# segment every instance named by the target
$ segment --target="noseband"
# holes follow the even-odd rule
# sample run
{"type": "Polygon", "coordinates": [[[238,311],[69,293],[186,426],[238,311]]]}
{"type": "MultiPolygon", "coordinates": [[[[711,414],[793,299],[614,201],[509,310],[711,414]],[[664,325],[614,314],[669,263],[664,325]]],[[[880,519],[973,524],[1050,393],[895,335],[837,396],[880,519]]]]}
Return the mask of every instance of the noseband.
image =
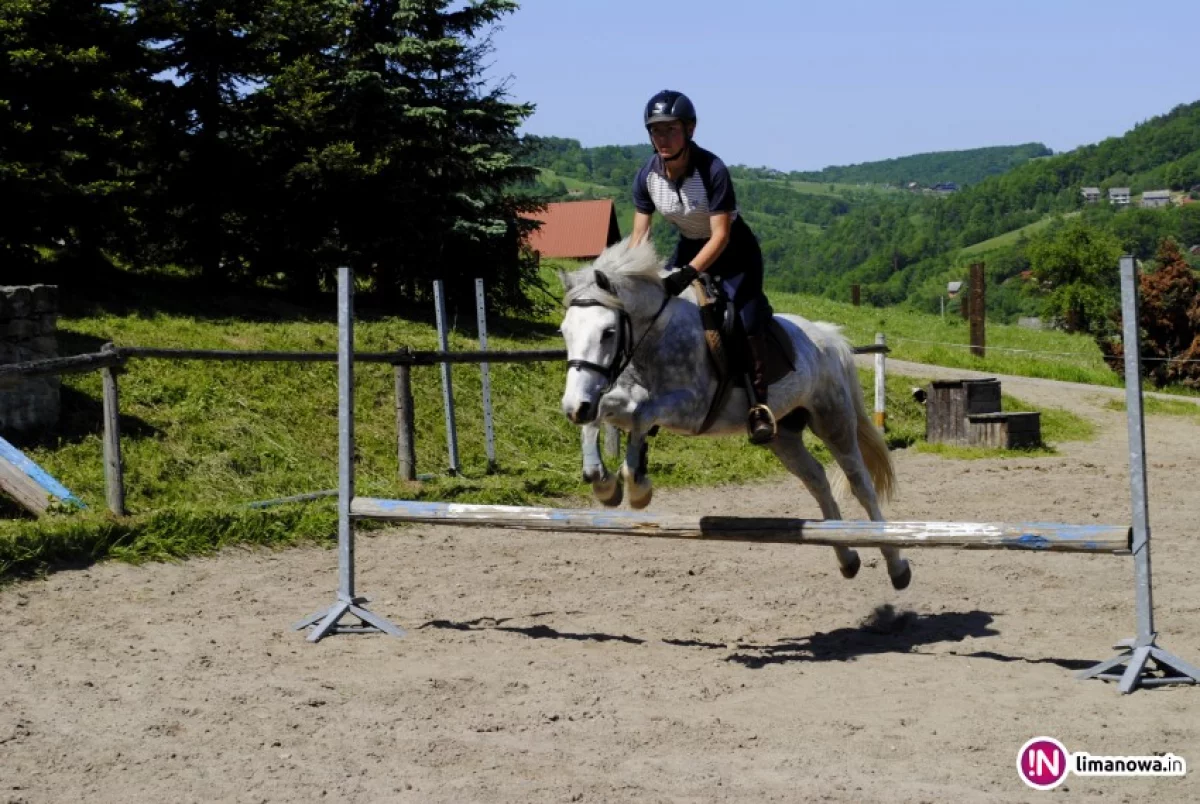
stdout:
{"type": "MultiPolygon", "coordinates": [[[[612,361],[608,366],[580,359],[568,359],[567,368],[588,369],[597,372],[606,379],[606,386],[601,390],[601,395],[610,391],[617,379],[632,361],[637,350],[655,325],[670,300],[670,296],[664,296],[664,300],[640,338],[633,344],[633,327],[631,318],[625,310],[618,308],[619,320],[617,348],[612,361]]],[[[612,306],[595,299],[578,299],[570,302],[568,306],[575,307],[612,306]]]]}

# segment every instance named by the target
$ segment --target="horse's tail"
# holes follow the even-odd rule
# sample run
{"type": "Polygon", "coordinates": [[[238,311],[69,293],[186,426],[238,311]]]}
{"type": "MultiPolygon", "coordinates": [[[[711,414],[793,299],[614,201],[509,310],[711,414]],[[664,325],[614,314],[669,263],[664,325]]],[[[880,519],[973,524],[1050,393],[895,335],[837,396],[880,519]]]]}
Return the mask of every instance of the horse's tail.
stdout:
{"type": "MultiPolygon", "coordinates": [[[[855,362],[853,348],[841,333],[837,332],[830,340],[830,345],[836,349],[838,361],[843,372],[845,384],[853,400],[859,450],[872,481],[878,499],[882,502],[893,498],[896,486],[896,477],[891,455],[883,435],[867,412],[855,362]]],[[[833,483],[833,493],[840,498],[846,492],[847,482],[844,474],[839,472],[833,483]]]]}

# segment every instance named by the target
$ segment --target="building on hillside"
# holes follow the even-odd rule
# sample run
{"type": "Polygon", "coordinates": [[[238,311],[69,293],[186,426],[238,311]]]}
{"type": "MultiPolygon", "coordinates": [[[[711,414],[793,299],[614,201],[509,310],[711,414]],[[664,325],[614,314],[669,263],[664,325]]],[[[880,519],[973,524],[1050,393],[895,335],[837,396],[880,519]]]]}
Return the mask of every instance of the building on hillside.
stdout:
{"type": "Polygon", "coordinates": [[[540,227],[529,235],[529,247],[544,257],[555,258],[594,259],[608,246],[618,242],[621,238],[612,199],[559,202],[548,204],[544,211],[529,215],[529,219],[540,221],[540,227]]]}
{"type": "Polygon", "coordinates": [[[1129,187],[1116,187],[1108,189],[1108,197],[1110,204],[1121,206],[1128,206],[1131,202],[1131,193],[1129,187]]]}
{"type": "Polygon", "coordinates": [[[1192,246],[1189,250],[1189,254],[1200,256],[1200,244],[1192,246]]]}
{"type": "Polygon", "coordinates": [[[1142,194],[1142,198],[1140,204],[1141,208],[1159,208],[1169,206],[1171,202],[1170,190],[1154,190],[1152,191],[1146,191],[1142,194]]]}
{"type": "Polygon", "coordinates": [[[1101,191],[1099,187],[1083,187],[1081,193],[1084,199],[1085,203],[1091,204],[1098,203],[1101,197],[1101,191]]]}
{"type": "Polygon", "coordinates": [[[929,189],[937,193],[946,194],[957,192],[959,188],[956,182],[941,182],[932,185],[929,189]]]}

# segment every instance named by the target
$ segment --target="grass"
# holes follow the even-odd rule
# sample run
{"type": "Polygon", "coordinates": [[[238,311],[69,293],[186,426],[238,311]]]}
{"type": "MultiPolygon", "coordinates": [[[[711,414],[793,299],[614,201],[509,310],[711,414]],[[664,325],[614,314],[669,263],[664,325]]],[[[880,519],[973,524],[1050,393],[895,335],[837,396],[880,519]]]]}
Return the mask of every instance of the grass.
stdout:
{"type": "Polygon", "coordinates": [[[1050,225],[1060,215],[1051,215],[1025,226],[1010,231],[984,241],[979,242],[963,248],[958,252],[958,256],[977,256],[996,249],[1014,245],[1022,236],[1027,237],[1050,225]]]}
{"type": "MultiPolygon", "coordinates": [[[[1165,415],[1185,417],[1200,422],[1200,404],[1181,400],[1170,400],[1147,396],[1143,397],[1143,410],[1146,415],[1165,415]]],[[[1112,399],[1104,403],[1107,409],[1123,412],[1127,409],[1124,400],[1112,399]]]]}
{"type": "Polygon", "coordinates": [[[1042,441],[1041,446],[1024,449],[1001,449],[920,442],[915,446],[918,452],[963,460],[1049,456],[1059,454],[1054,445],[1064,442],[1092,440],[1096,434],[1096,428],[1093,422],[1061,408],[1037,408],[1017,398],[1002,393],[1001,410],[1014,412],[1040,410],[1042,441]]]}
{"type": "MultiPolygon", "coordinates": [[[[331,500],[252,511],[245,503],[336,487],[336,374],[334,365],[134,360],[120,376],[122,441],[129,517],[119,520],[106,515],[101,432],[100,379],[98,373],[64,376],[61,426],[53,439],[18,445],[87,504],[88,512],[34,519],[0,519],[0,580],[109,557],[138,561],[193,555],[237,543],[283,545],[332,539],[335,528],[331,500]]],[[[481,414],[482,388],[477,366],[453,368],[462,474],[449,477],[438,368],[413,368],[418,472],[433,474],[428,482],[408,483],[397,480],[393,375],[389,367],[362,363],[356,371],[357,485],[361,495],[501,504],[574,505],[588,492],[579,475],[579,434],[557,410],[566,368],[556,364],[498,364],[491,366],[498,472],[488,473],[481,414]]],[[[94,351],[101,342],[144,346],[333,351],[337,340],[331,297],[311,310],[289,306],[286,315],[240,317],[228,308],[167,312],[153,309],[76,313],[60,319],[60,340],[63,353],[94,351]]],[[[743,438],[685,438],[664,433],[653,439],[649,467],[659,487],[725,484],[781,475],[783,470],[768,450],[750,447],[743,438]]],[[[437,337],[429,322],[377,315],[363,307],[355,330],[358,350],[434,349],[437,337]]],[[[909,396],[914,380],[893,374],[887,384],[888,441],[893,448],[915,445],[924,437],[924,412],[909,396]]],[[[561,348],[556,311],[542,321],[492,323],[491,348],[561,348]]],[[[867,342],[883,311],[829,307],[815,315],[812,307],[834,303],[789,296],[781,307],[835,320],[854,310],[848,329],[858,344],[867,342]]],[[[473,300],[456,310],[451,299],[450,318],[473,328],[473,300]]],[[[477,344],[472,331],[453,331],[451,349],[471,349],[477,344]]],[[[929,319],[901,318],[911,331],[929,331],[929,319]]],[[[826,461],[824,449],[814,443],[814,453],[826,461]]],[[[859,378],[866,388],[872,381],[868,372],[859,378]]],[[[1046,411],[1047,438],[1054,432],[1046,411]]]]}
{"type": "Polygon", "coordinates": [[[874,343],[875,333],[885,332],[892,358],[934,365],[1021,376],[1039,377],[1107,386],[1121,386],[1121,379],[1107,367],[1097,346],[1088,336],[1049,330],[1035,330],[989,322],[987,326],[987,355],[983,358],[974,357],[969,350],[969,332],[967,324],[960,316],[948,312],[945,318],[901,308],[855,307],[851,304],[817,297],[772,291],[769,295],[776,312],[792,312],[812,319],[838,322],[854,344],[874,343]]]}

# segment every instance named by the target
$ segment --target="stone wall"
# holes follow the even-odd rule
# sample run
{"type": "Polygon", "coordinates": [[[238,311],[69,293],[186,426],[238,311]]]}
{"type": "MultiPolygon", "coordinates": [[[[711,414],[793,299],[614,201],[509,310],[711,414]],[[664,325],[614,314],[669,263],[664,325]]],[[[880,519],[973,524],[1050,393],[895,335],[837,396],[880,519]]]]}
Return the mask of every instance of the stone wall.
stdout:
{"type": "MultiPolygon", "coordinates": [[[[58,288],[50,285],[0,286],[0,364],[39,360],[58,356],[57,339],[58,288]]],[[[60,381],[58,376],[46,376],[0,380],[0,436],[51,429],[57,426],[60,408],[60,381]]]]}

